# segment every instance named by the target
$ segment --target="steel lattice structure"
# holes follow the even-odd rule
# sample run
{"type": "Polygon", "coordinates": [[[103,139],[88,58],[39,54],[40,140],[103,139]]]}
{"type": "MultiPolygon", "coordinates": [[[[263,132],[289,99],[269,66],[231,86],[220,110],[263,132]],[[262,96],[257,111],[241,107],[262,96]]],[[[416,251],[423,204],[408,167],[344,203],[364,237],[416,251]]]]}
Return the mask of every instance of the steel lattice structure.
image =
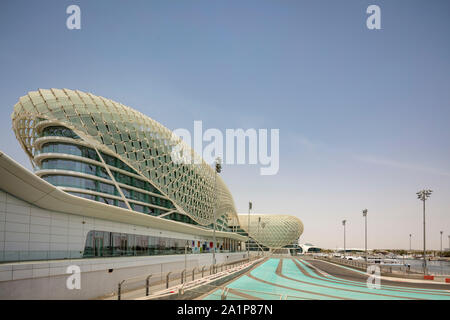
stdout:
{"type": "Polygon", "coordinates": [[[91,147],[117,157],[133,169],[173,202],[179,212],[188,216],[201,225],[208,225],[214,222],[214,205],[216,200],[217,206],[216,218],[224,216],[231,220],[237,218],[233,199],[223,180],[217,174],[217,200],[215,189],[215,171],[185,143],[170,130],[156,121],[133,109],[122,104],[93,94],[65,89],[41,89],[24,95],[15,106],[12,116],[13,129],[17,138],[33,164],[36,150],[35,141],[38,137],[37,131],[42,124],[48,122],[69,128],[91,147]],[[180,157],[194,159],[193,163],[179,161],[180,157]],[[173,156],[178,154],[178,160],[173,156]]]}
{"type": "Polygon", "coordinates": [[[296,217],[288,215],[262,214],[250,214],[250,220],[247,214],[238,214],[240,227],[248,233],[250,237],[265,246],[272,249],[284,247],[284,246],[293,244],[294,241],[298,240],[304,229],[302,221],[296,217]],[[250,221],[250,233],[248,226],[248,218],[250,221]]]}

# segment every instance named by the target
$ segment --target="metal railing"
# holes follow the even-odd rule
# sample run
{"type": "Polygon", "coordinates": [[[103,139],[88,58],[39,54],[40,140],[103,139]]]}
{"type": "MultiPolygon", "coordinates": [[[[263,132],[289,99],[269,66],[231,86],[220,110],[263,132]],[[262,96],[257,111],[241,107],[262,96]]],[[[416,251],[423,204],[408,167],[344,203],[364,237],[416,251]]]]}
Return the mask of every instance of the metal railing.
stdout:
{"type": "MultiPolygon", "coordinates": [[[[398,265],[385,265],[377,263],[367,263],[364,261],[352,260],[336,258],[324,257],[320,257],[314,256],[314,259],[322,259],[328,261],[342,264],[362,269],[365,271],[369,265],[375,265],[380,268],[380,272],[385,273],[389,273],[395,275],[395,274],[402,275],[419,275],[423,274],[423,267],[419,266],[414,266],[398,265]]],[[[428,274],[433,275],[440,275],[444,276],[450,273],[444,271],[428,270],[428,274]]]]}
{"type": "MultiPolygon", "coordinates": [[[[127,292],[140,290],[145,288],[145,294],[146,296],[150,295],[151,287],[162,286],[168,289],[173,281],[181,281],[178,283],[184,284],[187,282],[188,274],[190,271],[193,282],[196,278],[196,273],[200,280],[206,276],[205,272],[208,266],[203,266],[201,267],[195,267],[192,269],[185,269],[178,271],[170,271],[164,274],[161,274],[160,280],[150,283],[151,274],[125,279],[118,283],[117,298],[119,300],[123,299],[125,285],[135,284],[140,282],[144,282],[143,286],[128,290],[127,292]]],[[[221,272],[231,269],[249,262],[246,259],[234,262],[226,262],[219,264],[209,266],[209,276],[213,275],[220,271],[221,272]]],[[[257,257],[252,257],[251,261],[257,259],[257,257]]]]}
{"type": "Polygon", "coordinates": [[[130,284],[133,283],[137,283],[144,280],[145,278],[145,283],[146,295],[147,297],[150,293],[150,279],[152,276],[152,274],[149,274],[144,278],[141,276],[134,277],[126,279],[123,280],[118,283],[118,292],[117,294],[118,300],[121,300],[122,290],[124,283],[130,284]]]}

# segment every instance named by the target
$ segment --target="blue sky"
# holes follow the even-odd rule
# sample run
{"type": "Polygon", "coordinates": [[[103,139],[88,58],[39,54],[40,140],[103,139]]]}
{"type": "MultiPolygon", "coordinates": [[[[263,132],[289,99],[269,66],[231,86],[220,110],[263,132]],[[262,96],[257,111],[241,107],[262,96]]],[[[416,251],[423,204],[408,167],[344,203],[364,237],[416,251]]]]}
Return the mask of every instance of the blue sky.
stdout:
{"type": "Polygon", "coordinates": [[[66,88],[83,90],[115,100],[139,110],[170,128],[186,128],[192,130],[194,120],[202,120],[204,128],[280,128],[280,170],[276,176],[260,176],[258,165],[225,166],[222,175],[234,197],[239,212],[246,212],[247,202],[252,199],[255,212],[294,214],[306,224],[302,240],[331,248],[343,246],[342,219],[347,219],[347,247],[362,247],[364,243],[362,208],[369,209],[369,248],[408,248],[409,233],[413,233],[413,248],[422,247],[422,229],[421,203],[416,199],[415,192],[427,186],[435,191],[427,205],[427,247],[439,249],[439,231],[443,229],[446,248],[450,231],[450,37],[449,1],[292,1],[201,1],[0,1],[0,135],[0,149],[29,168],[29,162],[12,133],[10,115],[19,97],[38,88],[66,88]],[[81,7],[81,30],[67,30],[66,25],[66,7],[75,3],[81,7]],[[381,30],[367,30],[366,25],[366,7],[375,3],[381,7],[381,30]]]}

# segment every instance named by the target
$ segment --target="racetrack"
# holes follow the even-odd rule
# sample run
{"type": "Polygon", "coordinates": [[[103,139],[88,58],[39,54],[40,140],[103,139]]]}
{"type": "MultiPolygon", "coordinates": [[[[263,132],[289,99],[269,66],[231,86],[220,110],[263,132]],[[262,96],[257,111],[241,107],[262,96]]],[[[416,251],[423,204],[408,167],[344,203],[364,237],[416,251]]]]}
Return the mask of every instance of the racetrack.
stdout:
{"type": "MultiPolygon", "coordinates": [[[[381,280],[381,285],[379,289],[369,288],[366,283],[368,275],[360,271],[322,261],[291,257],[293,258],[270,258],[244,275],[226,285],[226,299],[274,299],[317,300],[327,299],[338,300],[419,300],[426,299],[439,300],[443,299],[450,300],[450,285],[443,284],[402,282],[381,280]]],[[[204,299],[221,299],[224,291],[222,287],[207,295],[204,299]]]]}

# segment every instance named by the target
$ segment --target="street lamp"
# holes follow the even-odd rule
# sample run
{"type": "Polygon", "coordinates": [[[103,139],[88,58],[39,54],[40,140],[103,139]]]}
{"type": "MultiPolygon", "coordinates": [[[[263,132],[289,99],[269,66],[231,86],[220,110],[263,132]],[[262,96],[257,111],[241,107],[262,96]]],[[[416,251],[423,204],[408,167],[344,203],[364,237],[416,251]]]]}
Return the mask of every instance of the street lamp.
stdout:
{"type": "Polygon", "coordinates": [[[342,223],[344,227],[344,259],[346,259],[346,232],[345,234],[346,229],[345,231],[346,220],[343,220],[342,223]]]}
{"type": "Polygon", "coordinates": [[[368,211],[369,210],[365,209],[361,212],[363,213],[363,217],[365,218],[365,255],[366,265],[368,261],[367,250],[367,215],[368,211]]]}
{"type": "Polygon", "coordinates": [[[248,228],[247,233],[248,233],[247,242],[247,247],[248,259],[250,259],[249,252],[250,238],[249,240],[250,228],[250,212],[252,208],[252,202],[249,202],[248,211],[248,221],[247,230],[248,228]]]}
{"type": "MultiPolygon", "coordinates": [[[[258,220],[258,226],[257,231],[258,239],[260,239],[260,235],[259,230],[261,221],[261,217],[259,215],[258,220]]],[[[259,252],[261,248],[260,245],[258,251],[258,256],[260,255],[259,252]]]]}
{"type": "Polygon", "coordinates": [[[215,251],[216,253],[216,225],[217,219],[216,221],[217,201],[217,174],[221,172],[222,167],[221,162],[221,158],[217,156],[215,163],[214,185],[215,191],[215,198],[213,210],[214,214],[213,213],[214,218],[213,231],[213,270],[215,270],[216,260],[215,251]]]}
{"type": "Polygon", "coordinates": [[[186,240],[184,254],[184,271],[185,269],[184,274],[184,279],[182,279],[183,283],[187,282],[186,281],[187,265],[187,252],[188,244],[189,240],[186,240]]]}
{"type": "MultiPolygon", "coordinates": [[[[264,229],[266,225],[266,224],[267,223],[263,222],[262,221],[261,226],[263,234],[264,236],[264,229]]],[[[261,253],[263,257],[264,255],[264,253],[262,248],[261,247],[261,253]]]]}
{"type": "Polygon", "coordinates": [[[442,239],[443,231],[440,231],[440,237],[441,235],[440,240],[440,256],[442,256],[442,239]]]}
{"type": "Polygon", "coordinates": [[[412,250],[411,247],[411,240],[412,234],[409,234],[409,247],[410,255],[412,250]]]}
{"type": "Polygon", "coordinates": [[[425,220],[425,204],[426,200],[431,196],[432,190],[428,189],[424,189],[416,193],[418,197],[419,200],[423,201],[423,249],[424,269],[424,273],[426,276],[427,272],[426,253],[426,239],[425,220]]]}

